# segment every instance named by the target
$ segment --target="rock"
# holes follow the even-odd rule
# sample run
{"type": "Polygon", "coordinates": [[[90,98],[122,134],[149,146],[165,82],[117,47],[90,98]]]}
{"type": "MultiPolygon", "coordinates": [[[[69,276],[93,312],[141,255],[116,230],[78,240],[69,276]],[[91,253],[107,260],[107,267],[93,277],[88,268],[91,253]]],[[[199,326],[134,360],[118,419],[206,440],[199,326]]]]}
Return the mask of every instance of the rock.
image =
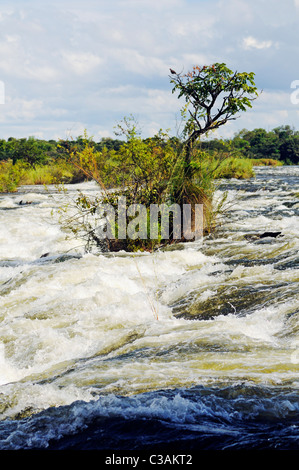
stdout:
{"type": "Polygon", "coordinates": [[[32,204],[32,201],[24,201],[24,203],[22,199],[20,202],[19,200],[19,205],[27,205],[32,204]]]}
{"type": "Polygon", "coordinates": [[[282,233],[283,232],[263,232],[265,233],[261,234],[259,238],[272,237],[276,238],[276,237],[282,233]]]}
{"type": "Polygon", "coordinates": [[[261,239],[269,237],[275,238],[279,236],[283,232],[265,232],[261,234],[249,234],[244,236],[244,238],[250,241],[260,240],[261,239]]]}
{"type": "Polygon", "coordinates": [[[71,259],[79,259],[83,256],[80,254],[74,254],[68,253],[56,254],[49,252],[41,255],[38,259],[33,262],[33,264],[48,264],[53,263],[53,264],[62,262],[67,261],[71,259]]]}

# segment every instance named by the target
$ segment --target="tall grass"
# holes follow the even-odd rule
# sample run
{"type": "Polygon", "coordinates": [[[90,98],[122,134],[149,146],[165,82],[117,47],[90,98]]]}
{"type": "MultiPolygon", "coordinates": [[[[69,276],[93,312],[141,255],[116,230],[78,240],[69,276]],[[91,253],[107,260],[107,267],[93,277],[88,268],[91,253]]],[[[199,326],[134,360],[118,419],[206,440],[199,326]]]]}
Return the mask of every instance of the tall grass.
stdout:
{"type": "Polygon", "coordinates": [[[35,167],[27,167],[23,173],[20,181],[22,185],[46,185],[64,183],[73,182],[74,178],[74,168],[64,163],[59,162],[35,167]]]}
{"type": "Polygon", "coordinates": [[[224,159],[215,171],[214,176],[216,179],[223,178],[229,178],[244,179],[254,177],[253,160],[239,157],[229,157],[224,159]]]}
{"type": "Polygon", "coordinates": [[[86,175],[79,169],[75,167],[70,163],[64,160],[53,161],[52,163],[32,167],[34,166],[20,162],[13,164],[12,160],[0,162],[0,192],[13,192],[17,191],[18,187],[22,185],[46,185],[66,183],[74,183],[81,182],[87,179],[86,175]]]}
{"type": "Polygon", "coordinates": [[[255,166],[283,166],[284,164],[284,162],[277,160],[276,160],[269,158],[262,158],[258,159],[252,159],[254,167],[255,166]]]}

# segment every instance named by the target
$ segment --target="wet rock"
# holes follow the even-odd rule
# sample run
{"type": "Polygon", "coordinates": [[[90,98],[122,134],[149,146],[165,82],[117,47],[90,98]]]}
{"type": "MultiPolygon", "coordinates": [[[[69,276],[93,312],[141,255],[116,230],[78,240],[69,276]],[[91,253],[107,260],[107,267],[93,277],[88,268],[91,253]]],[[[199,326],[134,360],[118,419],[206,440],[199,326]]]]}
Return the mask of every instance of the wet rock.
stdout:
{"type": "Polygon", "coordinates": [[[19,205],[28,205],[32,204],[32,201],[25,201],[21,200],[20,202],[19,200],[19,205]]]}
{"type": "Polygon", "coordinates": [[[260,238],[270,237],[274,237],[275,238],[281,234],[283,232],[264,232],[264,233],[260,235],[260,238]]]}
{"type": "Polygon", "coordinates": [[[289,201],[285,202],[284,201],[284,206],[286,206],[288,208],[292,208],[298,204],[298,201],[292,201],[288,202],[289,201]]]}
{"type": "Polygon", "coordinates": [[[261,239],[270,237],[273,238],[277,238],[280,234],[281,236],[282,232],[274,232],[268,231],[270,232],[265,232],[261,234],[249,234],[244,236],[244,238],[250,241],[260,240],[261,239]]]}
{"type": "Polygon", "coordinates": [[[67,253],[57,254],[53,254],[49,253],[45,253],[40,256],[41,257],[36,260],[31,264],[52,264],[59,263],[73,259],[78,259],[82,258],[82,255],[78,254],[71,254],[67,253]]]}

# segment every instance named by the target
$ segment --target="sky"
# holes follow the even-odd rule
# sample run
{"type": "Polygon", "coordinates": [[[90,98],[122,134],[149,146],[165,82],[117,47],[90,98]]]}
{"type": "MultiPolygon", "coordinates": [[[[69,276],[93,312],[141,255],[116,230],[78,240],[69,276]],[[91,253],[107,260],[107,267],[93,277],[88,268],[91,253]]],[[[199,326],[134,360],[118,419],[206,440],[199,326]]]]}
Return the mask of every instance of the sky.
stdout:
{"type": "Polygon", "coordinates": [[[180,110],[184,103],[173,93],[169,77],[169,67],[179,72],[187,72],[195,65],[201,66],[221,62],[234,71],[255,73],[255,83],[261,93],[251,109],[240,114],[237,120],[229,122],[210,137],[231,138],[242,129],[264,128],[268,131],[278,126],[289,125],[299,130],[299,99],[292,99],[297,87],[299,96],[299,0],[149,0],[8,0],[2,0],[0,6],[0,139],[28,137],[32,136],[45,140],[75,138],[85,132],[97,142],[104,137],[115,137],[115,126],[125,117],[134,116],[144,137],[152,136],[161,129],[169,131],[170,135],[178,135],[181,123],[180,110]]]}

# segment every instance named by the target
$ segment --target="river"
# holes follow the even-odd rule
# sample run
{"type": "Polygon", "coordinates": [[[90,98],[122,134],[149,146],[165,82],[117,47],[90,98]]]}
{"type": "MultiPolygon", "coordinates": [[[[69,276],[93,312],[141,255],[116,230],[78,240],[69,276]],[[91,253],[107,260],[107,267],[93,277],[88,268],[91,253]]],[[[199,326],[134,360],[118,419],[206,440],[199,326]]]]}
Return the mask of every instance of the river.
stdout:
{"type": "MultiPolygon", "coordinates": [[[[153,450],[172,451],[262,449],[299,450],[299,408],[298,391],[299,369],[299,197],[299,166],[257,169],[255,179],[223,181],[216,192],[219,196],[227,191],[226,209],[214,234],[201,240],[152,253],[85,254],[77,240],[67,239],[56,220],[57,199],[42,187],[21,187],[16,194],[0,194],[0,450],[41,449],[153,450]],[[256,237],[268,231],[281,232],[279,236],[256,237]]],[[[90,182],[67,187],[70,195],[80,188],[92,194],[98,189],[90,182]]]]}

